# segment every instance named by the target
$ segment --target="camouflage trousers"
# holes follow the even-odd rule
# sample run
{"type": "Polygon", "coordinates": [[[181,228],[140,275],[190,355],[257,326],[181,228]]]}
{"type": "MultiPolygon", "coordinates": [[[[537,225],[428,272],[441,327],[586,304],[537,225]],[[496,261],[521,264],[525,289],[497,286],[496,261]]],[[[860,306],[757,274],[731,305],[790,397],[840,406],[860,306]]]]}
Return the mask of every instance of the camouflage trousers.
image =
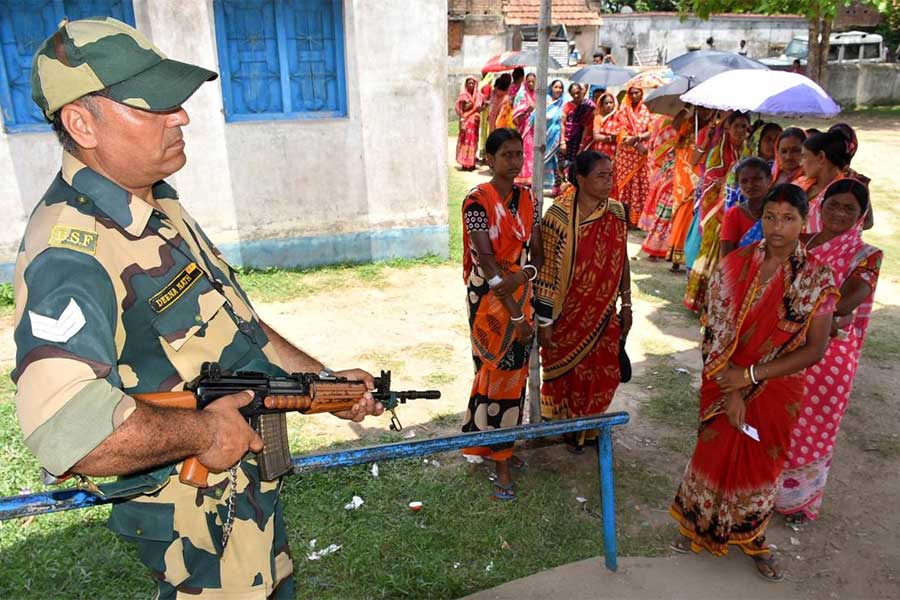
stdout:
{"type": "Polygon", "coordinates": [[[124,539],[136,545],[141,559],[158,585],[157,597],[162,599],[195,597],[239,599],[293,598],[292,564],[279,494],[282,481],[260,482],[255,459],[244,459],[237,470],[233,528],[223,551],[223,528],[228,516],[232,486],[229,472],[209,475],[209,487],[199,489],[180,483],[176,471],[161,490],[114,506],[109,522],[110,528],[124,539]]]}

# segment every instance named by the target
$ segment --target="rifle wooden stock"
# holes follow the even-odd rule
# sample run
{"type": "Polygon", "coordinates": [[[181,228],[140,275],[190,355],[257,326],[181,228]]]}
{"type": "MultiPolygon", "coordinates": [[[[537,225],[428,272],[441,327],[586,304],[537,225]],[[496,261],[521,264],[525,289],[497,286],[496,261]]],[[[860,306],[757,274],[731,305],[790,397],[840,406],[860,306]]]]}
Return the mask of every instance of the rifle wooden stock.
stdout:
{"type": "MultiPolygon", "coordinates": [[[[351,409],[360,399],[367,388],[363,382],[351,382],[329,383],[319,382],[312,391],[314,395],[269,395],[263,398],[262,403],[265,410],[271,413],[295,411],[304,414],[316,414],[328,412],[337,412],[351,409]]],[[[197,397],[190,391],[177,391],[140,394],[132,396],[136,400],[158,408],[177,409],[198,409],[197,397]]],[[[209,469],[195,457],[189,457],[184,460],[178,477],[182,483],[196,487],[207,487],[209,469]]]]}

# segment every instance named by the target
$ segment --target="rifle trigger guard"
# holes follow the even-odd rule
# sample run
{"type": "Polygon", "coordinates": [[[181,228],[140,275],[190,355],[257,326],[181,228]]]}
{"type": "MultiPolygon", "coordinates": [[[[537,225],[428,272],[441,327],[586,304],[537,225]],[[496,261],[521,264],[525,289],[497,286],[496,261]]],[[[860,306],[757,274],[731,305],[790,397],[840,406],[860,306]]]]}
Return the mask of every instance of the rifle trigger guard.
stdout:
{"type": "Polygon", "coordinates": [[[402,426],[394,410],[395,409],[390,409],[391,417],[390,426],[390,430],[398,432],[402,430],[402,426]]]}

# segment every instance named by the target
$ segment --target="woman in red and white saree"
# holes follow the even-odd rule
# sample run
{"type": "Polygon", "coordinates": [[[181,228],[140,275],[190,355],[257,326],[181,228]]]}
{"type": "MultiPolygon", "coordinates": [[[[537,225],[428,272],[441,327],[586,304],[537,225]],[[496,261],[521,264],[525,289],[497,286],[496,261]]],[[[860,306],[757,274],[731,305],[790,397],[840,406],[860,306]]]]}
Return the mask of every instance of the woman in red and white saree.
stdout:
{"type": "Polygon", "coordinates": [[[820,511],[840,424],[848,405],[869,321],[883,253],[879,249],[863,242],[862,233],[869,202],[868,192],[864,184],[854,179],[843,179],[832,184],[825,193],[821,212],[823,228],[818,234],[807,236],[806,246],[809,253],[833,268],[842,296],[836,307],[831,338],[824,359],[806,370],[806,394],[800,416],[793,428],[785,466],[776,501],[776,510],[796,523],[817,519],[820,511]]]}
{"type": "Polygon", "coordinates": [[[682,534],[671,544],[673,549],[681,552],[706,550],[715,555],[725,555],[732,544],[753,558],[760,575],[769,580],[779,580],[784,576],[765,540],[765,530],[774,512],[777,485],[789,446],[792,426],[800,413],[806,384],[803,370],[819,361],[825,353],[837,293],[831,268],[807,253],[799,240],[808,208],[804,192],[793,184],[775,186],[763,202],[764,241],[734,251],[721,260],[710,281],[703,344],[704,364],[700,397],[700,426],[695,450],[670,508],[682,534]]]}
{"type": "Polygon", "coordinates": [[[650,136],[651,114],[643,101],[643,89],[636,87],[631,87],[616,114],[615,123],[617,130],[617,150],[615,160],[615,182],[618,200],[628,208],[630,226],[636,228],[646,201],[649,187],[648,150],[647,142],[650,136]]]}

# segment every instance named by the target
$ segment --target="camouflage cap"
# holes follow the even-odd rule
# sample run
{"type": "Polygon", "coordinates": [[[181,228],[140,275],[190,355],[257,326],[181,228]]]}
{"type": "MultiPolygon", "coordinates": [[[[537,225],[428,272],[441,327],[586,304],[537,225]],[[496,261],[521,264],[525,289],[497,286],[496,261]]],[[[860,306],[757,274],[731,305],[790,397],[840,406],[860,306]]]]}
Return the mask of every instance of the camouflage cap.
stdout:
{"type": "Polygon", "coordinates": [[[41,44],[34,56],[32,64],[32,97],[48,119],[64,105],[84,96],[105,89],[111,99],[136,108],[155,111],[169,110],[182,104],[205,82],[217,78],[215,71],[169,59],[146,38],[135,29],[113,18],[93,17],[69,22],[63,21],[58,30],[41,44]]]}

